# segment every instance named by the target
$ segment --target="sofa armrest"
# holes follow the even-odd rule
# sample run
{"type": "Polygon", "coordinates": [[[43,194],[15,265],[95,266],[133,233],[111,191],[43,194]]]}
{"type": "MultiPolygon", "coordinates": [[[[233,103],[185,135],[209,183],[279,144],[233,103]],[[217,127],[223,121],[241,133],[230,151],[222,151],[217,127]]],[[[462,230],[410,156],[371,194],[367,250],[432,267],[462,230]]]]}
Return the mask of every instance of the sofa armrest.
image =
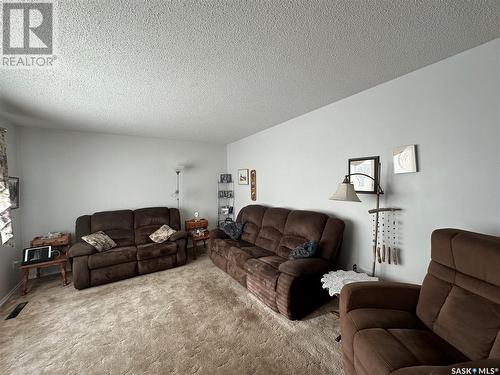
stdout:
{"type": "Polygon", "coordinates": [[[345,285],[342,289],[340,295],[340,313],[342,317],[349,311],[360,308],[374,308],[402,310],[411,312],[415,312],[420,292],[420,285],[391,282],[357,282],[345,285]]]}
{"type": "Polygon", "coordinates": [[[458,374],[465,373],[474,373],[472,372],[461,372],[458,370],[452,371],[453,369],[468,368],[466,369],[479,368],[483,368],[492,369],[484,373],[494,374],[495,369],[500,367],[500,359],[480,359],[482,360],[477,360],[459,363],[447,366],[415,366],[403,368],[400,369],[391,373],[391,375],[449,375],[454,373],[458,374]]]}
{"type": "Polygon", "coordinates": [[[210,230],[210,234],[209,235],[210,239],[229,239],[230,237],[222,230],[218,228],[210,230]]]}
{"type": "Polygon", "coordinates": [[[279,265],[279,271],[296,277],[309,275],[311,274],[324,273],[328,271],[330,266],[325,260],[318,258],[307,258],[303,259],[289,260],[279,265]]]}
{"type": "Polygon", "coordinates": [[[91,255],[97,252],[97,251],[94,247],[89,244],[85,242],[78,242],[71,247],[68,252],[68,256],[72,258],[74,257],[87,255],[91,255]]]}
{"type": "Polygon", "coordinates": [[[179,230],[171,236],[170,235],[169,241],[175,242],[176,241],[182,239],[187,239],[188,237],[188,233],[185,231],[179,230]]]}

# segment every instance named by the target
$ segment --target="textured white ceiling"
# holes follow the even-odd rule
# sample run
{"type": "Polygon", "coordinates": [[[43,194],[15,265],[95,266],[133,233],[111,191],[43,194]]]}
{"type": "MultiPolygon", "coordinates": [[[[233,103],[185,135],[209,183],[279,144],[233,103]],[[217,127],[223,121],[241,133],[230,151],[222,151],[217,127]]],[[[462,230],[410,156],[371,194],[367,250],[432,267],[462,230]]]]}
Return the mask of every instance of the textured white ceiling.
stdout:
{"type": "Polygon", "coordinates": [[[432,0],[300,1],[140,1],[124,0],[58,1],[58,64],[54,69],[0,70],[0,112],[12,121],[27,125],[225,143],[233,141],[468,49],[500,36],[499,1],[432,0]]]}

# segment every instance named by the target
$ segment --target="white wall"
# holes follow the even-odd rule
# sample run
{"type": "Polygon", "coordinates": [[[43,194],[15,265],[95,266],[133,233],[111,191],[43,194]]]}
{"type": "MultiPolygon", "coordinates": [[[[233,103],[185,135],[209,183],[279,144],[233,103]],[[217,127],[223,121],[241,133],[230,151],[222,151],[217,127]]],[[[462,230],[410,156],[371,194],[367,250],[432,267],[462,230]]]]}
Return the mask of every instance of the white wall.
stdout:
{"type": "MultiPolygon", "coordinates": [[[[500,235],[500,156],[499,152],[500,126],[499,106],[500,102],[500,39],[488,43],[322,108],[228,145],[227,149],[228,171],[235,174],[239,168],[257,169],[257,203],[301,209],[317,210],[340,217],[348,223],[341,261],[342,266],[350,268],[354,262],[366,270],[371,270],[371,217],[366,211],[375,206],[375,197],[361,194],[362,203],[342,202],[327,200],[347,172],[347,158],[380,155],[382,166],[382,184],[387,193],[382,206],[396,206],[404,209],[400,216],[402,266],[377,266],[385,278],[421,283],[430,257],[430,234],[435,228],[454,227],[500,235]],[[397,175],[392,174],[392,149],[405,144],[418,144],[420,172],[415,174],[397,175]]],[[[236,211],[250,203],[249,186],[236,185],[236,211]]]]}
{"type": "Polygon", "coordinates": [[[173,167],[179,163],[187,166],[181,177],[181,219],[191,218],[195,209],[212,224],[216,225],[217,203],[217,175],[226,170],[226,155],[224,146],[202,143],[174,141],[169,140],[45,129],[19,127],[20,159],[22,166],[23,187],[21,197],[24,210],[23,221],[23,241],[26,246],[35,235],[53,231],[74,231],[75,220],[78,216],[104,210],[131,209],[153,206],[176,207],[176,200],[170,196],[175,191],[176,177],[173,167]]]}
{"type": "MultiPolygon", "coordinates": [[[[21,219],[22,206],[21,208],[12,210],[11,212],[13,224],[15,247],[0,246],[0,301],[20,282],[20,272],[16,266],[13,266],[13,262],[21,259],[22,240],[21,219]]],[[[6,140],[9,175],[17,177],[21,175],[18,160],[18,128],[0,121],[0,127],[7,129],[6,140]]],[[[23,182],[21,179],[20,184],[21,191],[23,182]]]]}

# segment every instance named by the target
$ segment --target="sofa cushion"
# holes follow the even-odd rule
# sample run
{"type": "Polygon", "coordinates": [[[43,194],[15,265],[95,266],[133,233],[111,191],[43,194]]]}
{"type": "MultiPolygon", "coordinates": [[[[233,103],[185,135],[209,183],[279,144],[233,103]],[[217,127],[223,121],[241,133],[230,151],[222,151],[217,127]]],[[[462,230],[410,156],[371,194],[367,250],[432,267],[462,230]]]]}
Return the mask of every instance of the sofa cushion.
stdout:
{"type": "Polygon", "coordinates": [[[173,235],[177,232],[176,231],[166,224],[164,224],[158,229],[152,233],[149,237],[153,242],[158,243],[162,243],[166,241],[173,235]]]}
{"type": "Polygon", "coordinates": [[[134,211],[134,220],[135,242],[137,244],[151,243],[149,236],[157,230],[163,225],[168,225],[174,229],[181,229],[179,228],[175,228],[171,225],[170,209],[165,207],[154,207],[152,208],[148,208],[138,209],[134,211]]]}
{"type": "Polygon", "coordinates": [[[134,227],[135,229],[146,226],[154,225],[159,226],[170,223],[170,209],[166,207],[153,207],[149,208],[145,208],[134,210],[134,227]]]}
{"type": "Polygon", "coordinates": [[[242,234],[243,229],[244,225],[243,223],[237,223],[233,221],[229,221],[221,224],[221,227],[225,234],[229,236],[232,240],[239,240],[242,234]]]}
{"type": "Polygon", "coordinates": [[[91,215],[83,215],[79,217],[78,217],[75,224],[75,237],[77,242],[80,241],[82,236],[87,235],[91,233],[91,215]]]}
{"type": "Polygon", "coordinates": [[[254,247],[255,245],[249,242],[242,240],[232,241],[234,240],[225,240],[228,242],[233,244],[232,246],[238,247],[241,248],[250,247],[254,247]]]}
{"type": "Polygon", "coordinates": [[[96,253],[97,251],[94,247],[89,244],[85,242],[78,242],[72,246],[69,250],[68,255],[70,257],[75,257],[89,255],[96,253]]]}
{"type": "Polygon", "coordinates": [[[289,252],[288,257],[289,260],[298,259],[309,258],[315,255],[315,254],[317,250],[317,242],[314,240],[310,240],[298,246],[289,252]]]}
{"type": "Polygon", "coordinates": [[[289,260],[281,264],[279,268],[280,271],[288,274],[295,277],[299,277],[308,275],[317,274],[321,275],[329,271],[330,267],[328,263],[324,260],[320,258],[306,258],[302,259],[289,260]]]}
{"type": "Polygon", "coordinates": [[[327,221],[323,230],[321,238],[318,245],[318,249],[317,256],[322,258],[326,260],[331,263],[335,263],[343,241],[343,235],[345,224],[342,220],[335,218],[330,217],[327,221]]]}
{"type": "Polygon", "coordinates": [[[239,248],[233,246],[228,249],[225,254],[226,259],[231,262],[243,269],[247,260],[254,258],[264,257],[274,254],[269,251],[255,246],[253,247],[247,247],[239,248]]]}
{"type": "Polygon", "coordinates": [[[360,309],[355,309],[348,312],[345,319],[354,325],[357,330],[361,330],[371,328],[381,328],[388,329],[397,328],[420,329],[425,329],[425,327],[417,317],[412,313],[407,311],[392,309],[366,308],[358,308],[360,309]]]}
{"type": "Polygon", "coordinates": [[[240,247],[238,248],[247,247],[253,247],[254,245],[248,242],[240,240],[222,239],[214,239],[213,242],[212,251],[219,255],[225,258],[226,258],[226,253],[229,248],[234,246],[235,247],[240,247]]]}
{"type": "Polygon", "coordinates": [[[300,245],[310,240],[320,241],[328,216],[324,214],[310,211],[295,210],[291,212],[288,216],[285,226],[284,232],[277,249],[277,255],[287,258],[290,251],[300,245]]]}
{"type": "Polygon", "coordinates": [[[245,270],[255,278],[262,287],[275,291],[278,278],[280,274],[279,270],[268,262],[264,261],[260,259],[249,259],[245,264],[245,270]]]}
{"type": "Polygon", "coordinates": [[[135,246],[130,246],[128,247],[119,247],[103,252],[90,255],[88,259],[88,265],[90,269],[95,269],[105,267],[137,260],[136,257],[137,250],[135,246]]]}
{"type": "MultiPolygon", "coordinates": [[[[394,328],[421,329],[425,329],[424,325],[416,316],[413,312],[396,309],[382,308],[356,308],[341,316],[342,326],[342,345],[344,354],[352,363],[354,359],[354,354],[353,342],[354,336],[358,331],[371,328],[381,328],[385,329],[394,328]]],[[[343,295],[341,301],[346,297],[343,295]]]]}
{"type": "Polygon", "coordinates": [[[286,259],[275,255],[271,255],[273,256],[260,257],[259,260],[260,261],[265,263],[277,269],[279,269],[279,266],[283,263],[287,261],[286,259]]]}
{"type": "Polygon", "coordinates": [[[91,217],[91,232],[103,231],[116,242],[118,247],[129,246],[134,246],[133,213],[131,210],[121,210],[117,211],[108,211],[95,213],[91,217]]]}
{"type": "Polygon", "coordinates": [[[142,260],[155,258],[162,257],[175,254],[177,251],[177,243],[173,242],[166,242],[162,243],[153,243],[138,245],[137,248],[137,259],[142,260]]]}
{"type": "Polygon", "coordinates": [[[275,252],[283,234],[287,218],[290,212],[290,210],[282,208],[268,208],[265,212],[262,221],[262,226],[257,237],[255,244],[260,247],[275,252]]]}
{"type": "Polygon", "coordinates": [[[469,360],[465,356],[438,336],[429,330],[407,329],[392,329],[372,328],[358,331],[354,337],[354,360],[355,368],[361,364],[364,369],[370,369],[370,372],[376,374],[389,374],[394,371],[404,367],[423,365],[435,365],[440,366],[469,360]]]}
{"type": "Polygon", "coordinates": [[[117,245],[104,231],[99,231],[82,237],[82,240],[93,247],[99,252],[107,251],[113,248],[117,247],[117,245]]]}
{"type": "Polygon", "coordinates": [[[243,208],[240,212],[236,221],[244,224],[243,231],[241,238],[243,240],[255,244],[256,239],[262,225],[262,219],[268,207],[257,205],[250,205],[243,208]]]}

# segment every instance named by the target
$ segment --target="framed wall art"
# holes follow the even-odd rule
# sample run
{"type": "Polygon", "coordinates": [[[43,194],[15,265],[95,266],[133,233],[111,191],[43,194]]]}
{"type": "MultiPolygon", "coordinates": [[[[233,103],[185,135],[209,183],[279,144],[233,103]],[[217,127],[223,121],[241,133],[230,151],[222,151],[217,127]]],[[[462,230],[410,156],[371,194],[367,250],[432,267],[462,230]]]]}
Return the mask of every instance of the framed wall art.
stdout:
{"type": "Polygon", "coordinates": [[[412,173],[417,172],[417,164],[416,149],[416,145],[405,145],[397,148],[393,150],[393,159],[394,173],[397,174],[408,173],[412,173]]]}
{"type": "Polygon", "coordinates": [[[249,183],[249,170],[247,169],[239,169],[238,172],[238,184],[241,185],[248,185],[249,183]]]}
{"type": "Polygon", "coordinates": [[[374,156],[370,157],[353,158],[348,160],[348,175],[359,173],[367,175],[373,178],[373,180],[365,176],[357,175],[349,176],[349,180],[354,186],[356,193],[375,194],[378,192],[376,187],[379,181],[379,170],[380,160],[379,156],[374,156]]]}
{"type": "Polygon", "coordinates": [[[232,175],[230,174],[220,174],[220,178],[219,182],[222,183],[231,183],[232,181],[232,175]]]}

